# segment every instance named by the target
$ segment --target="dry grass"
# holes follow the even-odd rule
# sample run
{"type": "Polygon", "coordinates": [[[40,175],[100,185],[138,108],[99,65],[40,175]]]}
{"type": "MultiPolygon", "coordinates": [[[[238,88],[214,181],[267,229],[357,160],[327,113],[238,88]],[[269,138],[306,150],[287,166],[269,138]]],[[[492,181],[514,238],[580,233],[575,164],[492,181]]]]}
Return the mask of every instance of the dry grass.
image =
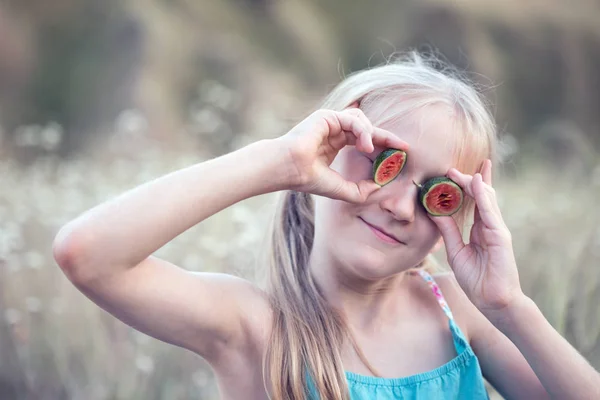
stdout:
{"type": "MultiPolygon", "coordinates": [[[[81,294],[66,279],[51,257],[51,243],[59,227],[79,213],[131,187],[172,170],[199,161],[192,145],[188,151],[168,151],[145,137],[143,118],[129,116],[129,122],[121,124],[109,141],[117,146],[94,155],[62,161],[50,154],[23,168],[10,159],[0,160],[0,327],[0,398],[45,399],[217,399],[217,394],[212,372],[202,360],[180,349],[159,342],[129,328],[105,313],[81,294]],[[126,142],[135,151],[121,151],[126,142]]],[[[524,290],[536,300],[548,318],[596,367],[600,366],[600,319],[596,306],[600,300],[600,234],[598,214],[593,207],[600,190],[600,167],[588,176],[575,176],[563,171],[561,177],[551,174],[537,163],[531,162],[512,178],[496,181],[505,218],[512,232],[524,290]]],[[[231,272],[252,278],[252,265],[247,263],[262,238],[267,201],[271,199],[267,195],[235,205],[182,235],[159,251],[159,255],[189,269],[231,272]]]]}
{"type": "MultiPolygon", "coordinates": [[[[141,107],[149,113],[149,121],[138,112],[123,112],[114,130],[93,152],[63,161],[54,155],[63,135],[60,126],[22,127],[14,139],[17,149],[45,154],[25,166],[10,158],[0,159],[0,399],[116,399],[218,399],[215,382],[209,367],[198,357],[134,331],[97,307],[74,288],[57,267],[51,255],[52,240],[60,227],[83,211],[138,184],[178,168],[218,155],[206,150],[240,146],[273,132],[281,132],[288,123],[277,116],[294,114],[301,97],[310,98],[301,83],[271,64],[277,51],[308,76],[314,69],[315,81],[335,79],[341,41],[357,48],[368,45],[365,19],[371,15],[376,26],[388,24],[383,32],[389,37],[409,37],[410,13],[392,12],[386,7],[379,16],[370,3],[348,7],[339,3],[272,2],[270,18],[280,22],[269,26],[263,18],[249,18],[237,2],[179,1],[184,13],[167,1],[137,0],[127,3],[147,31],[149,47],[137,95],[141,107]],[[218,62],[231,67],[217,72],[243,78],[235,91],[206,79],[213,78],[194,59],[205,57],[210,60],[218,53],[218,62]],[[176,90],[187,91],[192,80],[201,78],[196,101],[191,102],[185,134],[177,131],[181,106],[176,90]],[[289,37],[297,37],[297,47],[289,47],[289,37]],[[320,8],[332,7],[332,18],[320,8]],[[242,125],[247,131],[234,137],[242,125]]],[[[574,134],[561,132],[565,140],[539,146],[557,146],[555,154],[547,153],[522,157],[518,167],[508,164],[504,176],[496,180],[504,216],[512,233],[524,291],[534,299],[552,324],[599,369],[600,355],[600,214],[593,208],[600,194],[600,156],[582,154],[593,147],[585,139],[565,156],[563,145],[576,143],[574,134]],[[539,159],[550,159],[560,167],[552,170],[539,159]]],[[[263,236],[271,196],[263,196],[235,205],[185,233],[160,250],[157,254],[189,270],[222,271],[253,278],[253,256],[263,236]]],[[[493,2],[467,1],[430,0],[422,4],[452,5],[475,21],[510,22],[509,26],[565,26],[598,37],[597,6],[590,0],[580,0],[577,8],[560,1],[541,6],[541,2],[493,2]]],[[[471,57],[493,76],[500,76],[497,49],[487,36],[472,34],[471,57]]],[[[0,128],[0,150],[10,137],[0,128]]],[[[408,3],[397,7],[411,12],[418,7],[408,3]]],[[[61,7],[51,7],[60,14],[61,7]]]]}

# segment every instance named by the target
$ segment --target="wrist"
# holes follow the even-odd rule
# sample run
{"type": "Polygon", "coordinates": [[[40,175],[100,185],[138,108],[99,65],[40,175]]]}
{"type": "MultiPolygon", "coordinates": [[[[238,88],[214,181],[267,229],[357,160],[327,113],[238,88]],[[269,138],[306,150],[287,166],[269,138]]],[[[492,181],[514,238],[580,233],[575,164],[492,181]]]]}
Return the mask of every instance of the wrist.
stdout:
{"type": "Polygon", "coordinates": [[[293,188],[293,180],[294,174],[290,166],[288,152],[284,145],[277,139],[263,139],[249,145],[244,150],[249,152],[251,159],[261,164],[261,171],[260,175],[265,186],[263,192],[274,192],[293,188]]]}
{"type": "Polygon", "coordinates": [[[536,312],[540,312],[534,301],[523,293],[521,293],[505,306],[501,309],[486,312],[484,314],[489,321],[499,329],[503,331],[516,323],[528,320],[529,316],[536,312]]]}
{"type": "Polygon", "coordinates": [[[266,140],[264,146],[268,146],[271,150],[268,150],[276,164],[274,171],[277,171],[277,184],[279,188],[278,190],[296,190],[301,191],[304,182],[303,175],[298,169],[294,160],[294,156],[290,147],[293,145],[293,141],[287,140],[284,136],[273,139],[266,140]]]}

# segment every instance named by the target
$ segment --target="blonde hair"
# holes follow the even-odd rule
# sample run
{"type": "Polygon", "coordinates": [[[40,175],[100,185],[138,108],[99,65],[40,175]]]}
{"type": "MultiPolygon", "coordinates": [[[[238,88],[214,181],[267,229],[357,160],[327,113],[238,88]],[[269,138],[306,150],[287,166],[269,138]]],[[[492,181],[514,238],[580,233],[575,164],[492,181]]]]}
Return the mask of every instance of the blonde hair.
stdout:
{"type": "MultiPolygon", "coordinates": [[[[348,399],[349,395],[342,362],[341,349],[345,339],[353,341],[343,316],[329,305],[310,273],[308,263],[314,236],[314,209],[311,195],[287,190],[280,198],[271,229],[271,240],[268,255],[269,272],[267,290],[274,310],[271,337],[263,364],[266,386],[271,398],[297,400],[309,398],[309,385],[320,399],[348,399]]],[[[463,77],[433,57],[426,57],[413,52],[389,61],[385,64],[352,74],[335,87],[319,108],[341,110],[356,102],[376,127],[392,123],[419,109],[431,105],[445,105],[452,110],[459,125],[456,150],[457,168],[466,173],[475,174],[486,157],[495,161],[496,131],[493,119],[478,91],[463,77]]],[[[473,202],[467,199],[461,211],[454,216],[462,228],[474,207],[473,202]]],[[[362,351],[354,346],[363,361],[362,351]]],[[[430,265],[426,259],[422,266],[430,265]]]]}

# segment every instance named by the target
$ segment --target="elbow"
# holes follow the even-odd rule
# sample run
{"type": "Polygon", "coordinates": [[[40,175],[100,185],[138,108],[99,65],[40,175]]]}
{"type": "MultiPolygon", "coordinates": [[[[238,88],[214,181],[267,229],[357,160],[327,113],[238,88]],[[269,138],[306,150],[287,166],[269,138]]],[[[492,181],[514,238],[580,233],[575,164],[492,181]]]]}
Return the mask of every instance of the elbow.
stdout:
{"type": "Polygon", "coordinates": [[[91,268],[89,267],[90,253],[90,237],[84,233],[72,228],[71,224],[67,224],[59,231],[54,239],[52,247],[52,251],[54,259],[68,279],[75,284],[82,284],[91,279],[91,268]]]}

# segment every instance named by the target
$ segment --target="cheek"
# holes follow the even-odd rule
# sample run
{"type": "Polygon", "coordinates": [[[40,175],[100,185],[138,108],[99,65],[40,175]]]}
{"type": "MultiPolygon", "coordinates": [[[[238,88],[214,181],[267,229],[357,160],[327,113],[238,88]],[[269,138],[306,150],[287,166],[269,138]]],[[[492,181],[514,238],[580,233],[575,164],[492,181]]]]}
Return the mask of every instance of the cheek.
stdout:
{"type": "MultiPolygon", "coordinates": [[[[435,224],[427,215],[422,216],[420,231],[422,232],[423,244],[427,249],[428,252],[432,247],[436,245],[441,236],[439,230],[435,224]]],[[[425,211],[423,214],[426,214],[425,211]]]]}
{"type": "Polygon", "coordinates": [[[349,204],[344,202],[331,199],[326,197],[316,196],[315,199],[315,223],[323,224],[323,226],[327,231],[339,229],[339,225],[346,221],[346,216],[349,212],[348,208],[349,204]]]}
{"type": "Polygon", "coordinates": [[[427,215],[427,213],[424,209],[417,212],[417,216],[415,222],[415,236],[412,238],[417,239],[414,244],[419,243],[418,247],[427,253],[436,245],[441,236],[439,229],[427,215]]]}

